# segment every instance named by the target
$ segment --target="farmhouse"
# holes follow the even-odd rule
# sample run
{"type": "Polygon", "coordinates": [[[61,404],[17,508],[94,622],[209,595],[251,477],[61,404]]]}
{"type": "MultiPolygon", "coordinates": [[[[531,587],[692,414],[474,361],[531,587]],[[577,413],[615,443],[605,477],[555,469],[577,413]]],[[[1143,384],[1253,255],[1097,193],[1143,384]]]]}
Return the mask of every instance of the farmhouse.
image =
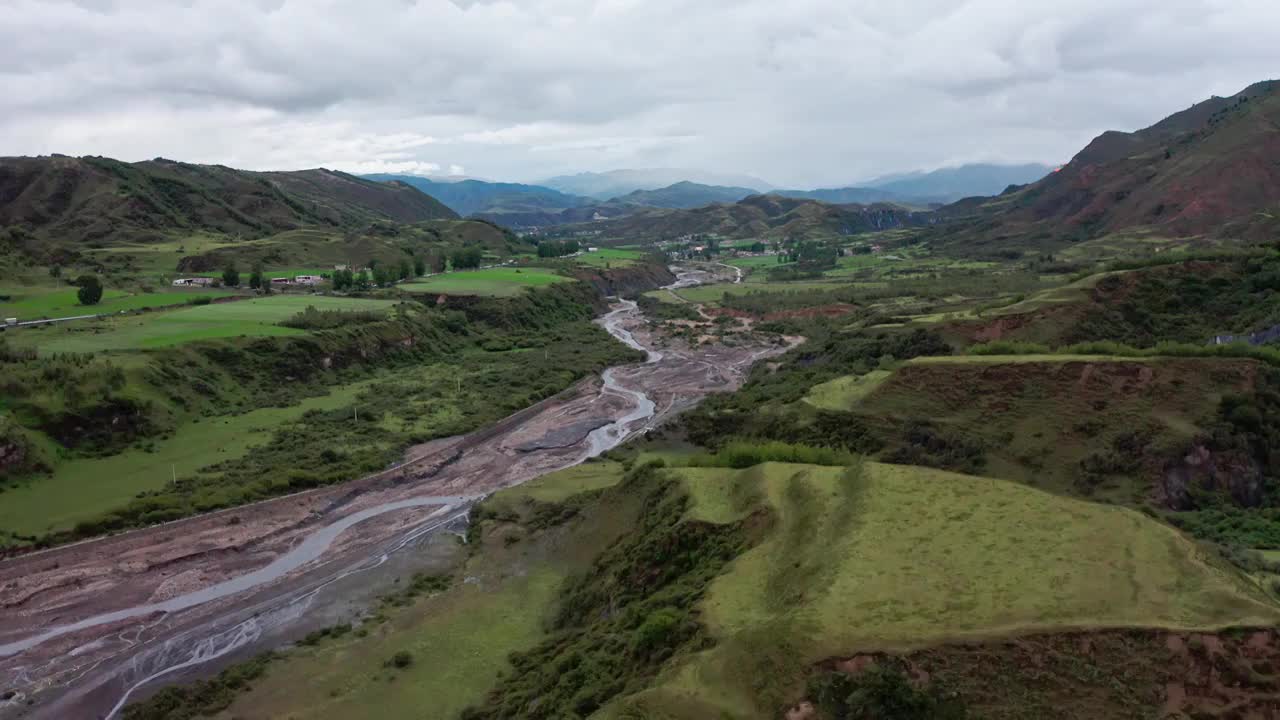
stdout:
{"type": "Polygon", "coordinates": [[[178,287],[183,286],[212,286],[214,282],[214,278],[204,277],[193,277],[191,278],[180,278],[176,279],[172,282],[172,286],[178,287]]]}
{"type": "Polygon", "coordinates": [[[294,278],[294,283],[301,285],[316,285],[323,282],[323,277],[316,275],[299,275],[294,278]]]}
{"type": "Polygon", "coordinates": [[[285,277],[271,278],[271,285],[286,286],[293,284],[289,278],[285,277]]]}

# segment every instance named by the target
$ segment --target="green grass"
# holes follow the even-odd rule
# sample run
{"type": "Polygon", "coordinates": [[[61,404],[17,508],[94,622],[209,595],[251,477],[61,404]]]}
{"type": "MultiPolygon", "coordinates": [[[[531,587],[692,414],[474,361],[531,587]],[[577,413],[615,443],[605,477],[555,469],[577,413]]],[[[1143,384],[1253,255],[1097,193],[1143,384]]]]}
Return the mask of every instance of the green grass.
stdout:
{"type": "Polygon", "coordinates": [[[304,331],[277,325],[311,305],[323,310],[386,310],[395,305],[393,301],[317,296],[276,295],[268,297],[185,308],[167,312],[116,318],[94,323],[82,323],[38,329],[24,329],[11,338],[15,345],[36,347],[42,353],[71,352],[85,353],[109,350],[129,350],[161,347],[199,340],[244,336],[275,336],[304,334],[304,331]]]}
{"type": "Polygon", "coordinates": [[[513,296],[530,287],[541,287],[560,282],[566,282],[572,279],[544,268],[528,267],[522,268],[500,267],[477,270],[452,272],[434,276],[415,282],[402,284],[397,287],[404,291],[414,293],[434,293],[464,295],[513,296]]]}
{"type": "Polygon", "coordinates": [[[589,253],[584,251],[581,255],[572,258],[575,263],[596,267],[626,267],[635,264],[640,258],[644,257],[644,253],[639,251],[613,248],[600,248],[595,252],[589,253]]]}
{"type": "Polygon", "coordinates": [[[695,500],[691,511],[707,522],[736,520],[732,497],[755,493],[776,512],[776,522],[765,541],[738,557],[712,585],[702,605],[702,617],[716,641],[714,648],[671,663],[656,687],[610,705],[599,717],[649,716],[679,718],[771,716],[800,689],[803,672],[813,662],[863,651],[912,649],[948,641],[1080,628],[1143,627],[1213,629],[1242,624],[1270,625],[1280,619],[1280,610],[1233,571],[1219,566],[1194,543],[1172,529],[1131,510],[1068,499],[1007,482],[919,468],[868,463],[859,471],[814,466],[773,464],[747,470],[676,470],[695,500]]]}
{"type": "MultiPolygon", "coordinates": [[[[269,671],[218,717],[222,720],[261,720],[294,717],[316,720],[381,720],[385,718],[456,718],[465,707],[480,704],[502,674],[512,672],[507,659],[515,651],[525,651],[542,640],[564,583],[575,572],[584,571],[601,551],[633,527],[638,497],[600,503],[568,524],[535,531],[516,523],[486,520],[466,564],[454,573],[455,583],[447,590],[394,612],[385,623],[367,625],[368,637],[353,633],[315,647],[295,649],[271,664],[269,671]],[[382,667],[386,660],[401,651],[411,653],[415,662],[401,671],[382,667]]],[[[497,498],[521,500],[532,496],[547,502],[617,482],[622,468],[614,462],[593,462],[551,474],[499,493],[497,498]]]]}
{"type": "Polygon", "coordinates": [[[180,290],[134,294],[115,289],[105,289],[103,298],[97,305],[85,306],[79,303],[76,289],[64,288],[17,288],[0,290],[0,294],[9,294],[15,299],[0,304],[0,318],[16,317],[20,320],[64,317],[91,314],[103,314],[184,304],[196,298],[214,298],[229,295],[232,291],[218,290],[180,290]]]}
{"type": "Polygon", "coordinates": [[[139,493],[164,487],[170,483],[174,474],[180,479],[194,476],[200,468],[243,455],[251,446],[267,440],[280,424],[297,419],[310,410],[331,410],[350,405],[371,380],[338,387],[328,395],[306,399],[295,405],[284,408],[264,408],[237,416],[208,418],[180,426],[171,438],[154,441],[152,453],[137,448],[104,458],[82,458],[61,462],[51,476],[33,479],[29,484],[7,489],[0,496],[0,529],[20,535],[40,536],[46,533],[69,529],[78,522],[95,517],[127,502],[139,493]]]}
{"type": "Polygon", "coordinates": [[[532,645],[542,636],[542,621],[565,575],[553,569],[539,568],[505,580],[500,587],[484,587],[477,583],[458,584],[446,593],[423,601],[408,612],[377,628],[364,640],[350,634],[337,641],[294,651],[284,660],[273,663],[265,679],[258,681],[252,691],[240,698],[218,718],[301,718],[347,720],[423,717],[454,718],[462,709],[481,700],[485,691],[494,684],[511,651],[532,645]],[[382,667],[396,652],[411,652],[414,663],[401,671],[382,667]]]}
{"type": "Polygon", "coordinates": [[[802,400],[818,409],[845,411],[851,409],[854,405],[873,391],[893,373],[883,370],[875,370],[862,375],[845,376],[814,386],[802,400]]]}
{"type": "Polygon", "coordinates": [[[529,498],[537,501],[550,503],[561,502],[579,493],[603,489],[617,484],[622,479],[623,469],[622,464],[612,461],[602,460],[588,462],[541,476],[524,484],[497,493],[494,498],[509,499],[529,498]]]}
{"type": "Polygon", "coordinates": [[[913,365],[927,365],[950,364],[964,365],[977,364],[990,364],[999,365],[1010,364],[1084,362],[1135,362],[1139,363],[1159,360],[1159,357],[1144,357],[1072,354],[1044,354],[980,355],[930,356],[914,358],[906,362],[913,365]]]}
{"type": "Polygon", "coordinates": [[[1221,397],[1248,389],[1260,365],[1252,361],[1222,358],[1147,358],[1053,355],[975,356],[920,357],[904,363],[851,409],[880,428],[899,428],[906,422],[924,420],[939,429],[977,444],[984,462],[982,474],[1019,481],[1045,490],[1130,504],[1144,503],[1151,483],[1144,467],[1156,467],[1186,449],[1198,433],[1212,422],[1221,397]],[[1103,459],[1110,469],[1100,475],[1087,471],[1084,462],[1096,467],[1103,459]]]}
{"type": "Polygon", "coordinates": [[[765,270],[780,266],[776,255],[766,255],[762,256],[756,256],[732,258],[725,260],[725,264],[745,269],[761,269],[765,270]]]}

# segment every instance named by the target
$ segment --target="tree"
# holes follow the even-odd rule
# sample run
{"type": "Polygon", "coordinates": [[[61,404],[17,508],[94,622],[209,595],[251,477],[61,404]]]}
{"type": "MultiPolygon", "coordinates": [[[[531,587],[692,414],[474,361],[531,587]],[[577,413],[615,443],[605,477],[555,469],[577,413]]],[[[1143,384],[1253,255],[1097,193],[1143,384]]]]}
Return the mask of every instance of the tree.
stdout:
{"type": "Polygon", "coordinates": [[[256,290],[262,288],[264,284],[264,276],[262,266],[255,266],[251,274],[249,281],[249,287],[256,290]]]}
{"type": "Polygon", "coordinates": [[[225,286],[230,287],[238,287],[240,283],[240,279],[239,272],[234,263],[230,263],[222,272],[222,279],[225,286]]]}
{"type": "Polygon", "coordinates": [[[443,252],[432,250],[428,255],[428,264],[432,273],[436,274],[445,272],[447,268],[447,259],[443,252]]]}
{"type": "Polygon", "coordinates": [[[407,280],[413,277],[413,264],[407,259],[401,259],[398,268],[398,279],[403,280],[407,280]]]}
{"type": "Polygon", "coordinates": [[[451,256],[452,263],[455,270],[474,268],[478,268],[483,260],[483,252],[478,248],[472,247],[470,248],[464,248],[454,251],[451,256]]]}
{"type": "Polygon", "coordinates": [[[60,265],[55,264],[50,266],[48,271],[50,276],[55,279],[60,278],[62,273],[62,269],[60,265]]]}
{"type": "Polygon", "coordinates": [[[99,303],[103,294],[103,288],[99,279],[93,275],[82,275],[77,279],[75,284],[79,286],[77,294],[80,304],[87,306],[95,305],[99,303]]]}
{"type": "Polygon", "coordinates": [[[427,266],[425,260],[420,256],[415,256],[413,261],[414,269],[414,277],[420,277],[426,274],[426,268],[427,266]]]}

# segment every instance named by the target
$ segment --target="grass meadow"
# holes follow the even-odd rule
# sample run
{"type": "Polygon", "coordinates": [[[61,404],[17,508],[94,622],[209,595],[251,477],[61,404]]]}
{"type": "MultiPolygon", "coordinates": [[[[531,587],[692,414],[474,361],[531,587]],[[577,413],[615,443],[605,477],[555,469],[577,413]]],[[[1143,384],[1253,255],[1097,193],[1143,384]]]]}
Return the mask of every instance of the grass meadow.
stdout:
{"type": "Polygon", "coordinates": [[[179,289],[171,291],[147,293],[131,293],[109,288],[104,291],[103,298],[97,305],[89,306],[80,305],[77,295],[77,288],[57,287],[48,287],[0,289],[0,294],[11,296],[10,301],[0,303],[0,318],[17,317],[20,321],[92,314],[102,314],[161,307],[182,305],[196,299],[207,298],[211,299],[231,295],[233,291],[198,289],[189,290],[179,289]]]}
{"type": "Polygon", "coordinates": [[[654,687],[609,705],[595,717],[739,717],[766,717],[794,695],[804,668],[825,658],[863,651],[908,649],[945,641],[1064,629],[1143,626],[1214,629],[1237,624],[1274,624],[1280,613],[1260,592],[1208,558],[1197,545],[1174,530],[1131,510],[1065,498],[1004,481],[920,468],[869,463],[853,469],[772,463],[744,470],[676,469],[693,499],[692,519],[720,523],[738,521],[756,503],[767,503],[777,519],[766,540],[739,556],[713,583],[700,608],[715,645],[674,664],[654,687]]]}
{"type": "Polygon", "coordinates": [[[42,353],[86,353],[111,350],[116,351],[156,348],[201,340],[245,336],[276,336],[305,334],[305,331],[277,325],[310,306],[323,310],[385,310],[394,306],[395,301],[316,296],[277,295],[225,303],[208,304],[164,312],[21,330],[10,338],[15,346],[36,347],[42,353]]]}
{"type": "Polygon", "coordinates": [[[451,272],[433,276],[414,282],[397,285],[400,290],[412,293],[432,293],[462,295],[513,296],[529,287],[540,287],[572,280],[547,269],[533,267],[515,268],[510,266],[475,270],[451,272]]]}

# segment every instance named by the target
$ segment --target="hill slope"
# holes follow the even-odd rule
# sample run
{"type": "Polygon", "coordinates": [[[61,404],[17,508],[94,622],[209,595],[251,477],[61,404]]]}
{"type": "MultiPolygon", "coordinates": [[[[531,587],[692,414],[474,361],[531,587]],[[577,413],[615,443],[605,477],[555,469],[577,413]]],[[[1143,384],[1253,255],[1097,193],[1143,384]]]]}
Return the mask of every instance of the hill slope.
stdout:
{"type": "Polygon", "coordinates": [[[1087,239],[1122,230],[1142,229],[1163,236],[1222,235],[1232,237],[1265,237],[1275,231],[1280,202],[1280,83],[1269,81],[1256,84],[1229,98],[1210,98],[1136,133],[1106,132],[1094,140],[1060,170],[1035,183],[990,200],[962,202],[942,209],[939,214],[969,222],[946,230],[958,240],[995,248],[1018,245],[1026,235],[1033,234],[1061,241],[1087,239]]]}
{"type": "Polygon", "coordinates": [[[595,223],[589,226],[615,236],[637,239],[664,239],[699,233],[713,233],[727,238],[784,237],[811,237],[852,234],[928,223],[928,215],[891,204],[863,205],[833,205],[811,200],[788,198],[776,195],[755,195],[731,204],[718,204],[691,209],[664,209],[641,211],[618,219],[595,223]]]}
{"type": "Polygon", "coordinates": [[[170,231],[202,231],[257,237],[306,226],[358,226],[380,221],[405,223],[458,217],[455,213],[431,197],[403,183],[379,183],[324,169],[287,172],[252,172],[163,160],[126,163],[104,157],[0,157],[0,224],[19,228],[26,253],[52,257],[62,248],[157,240],[170,231]]]}

